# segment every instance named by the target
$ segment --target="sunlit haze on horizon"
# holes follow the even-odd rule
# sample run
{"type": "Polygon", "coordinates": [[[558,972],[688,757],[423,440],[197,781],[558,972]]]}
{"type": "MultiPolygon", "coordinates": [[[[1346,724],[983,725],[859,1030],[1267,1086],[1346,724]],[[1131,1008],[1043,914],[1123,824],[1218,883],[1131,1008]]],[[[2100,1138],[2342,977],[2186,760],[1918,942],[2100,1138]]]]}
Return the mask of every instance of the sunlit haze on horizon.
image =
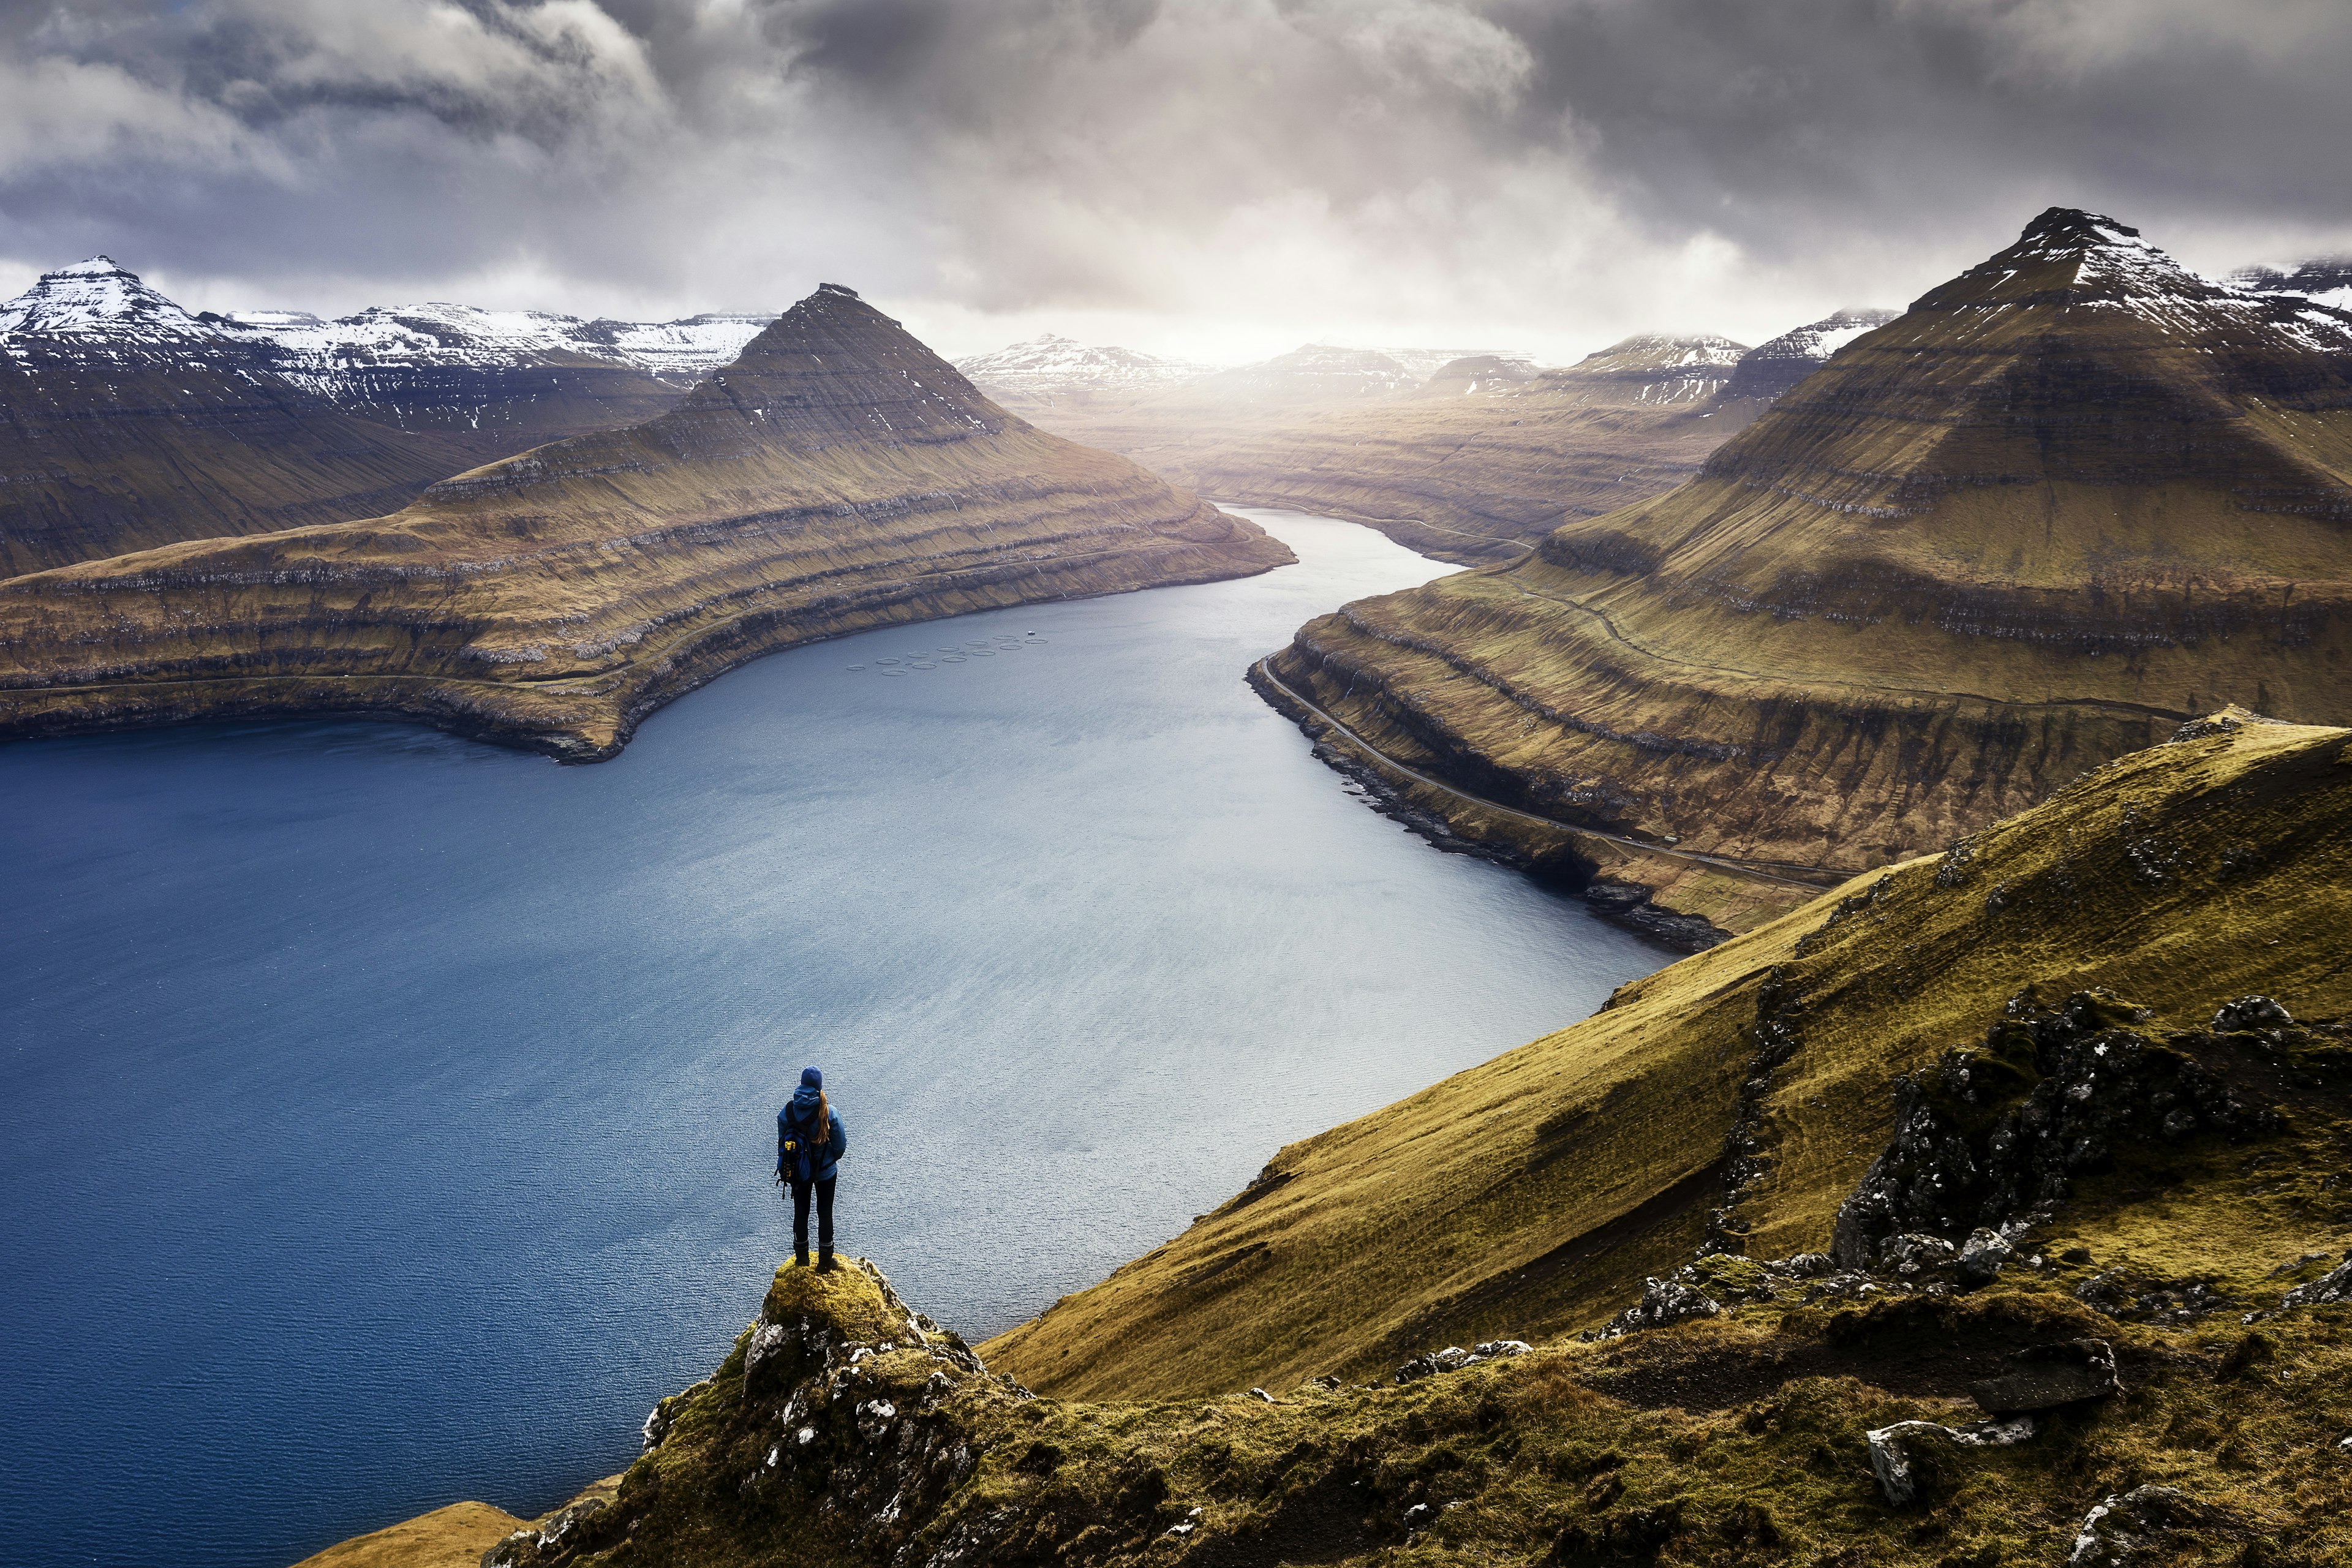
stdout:
{"type": "Polygon", "coordinates": [[[1255,359],[1307,342],[1509,350],[1564,361],[1636,331],[1715,331],[1750,344],[1841,306],[1896,306],[2007,242],[2053,203],[2108,212],[2205,272],[2350,249],[2351,30],[2333,0],[106,0],[72,5],[0,2],[0,292],[102,251],[192,309],[292,308],[331,314],[425,299],[643,319],[785,306],[824,280],[850,284],[951,356],[1048,332],[1211,363],[1255,359]]]}

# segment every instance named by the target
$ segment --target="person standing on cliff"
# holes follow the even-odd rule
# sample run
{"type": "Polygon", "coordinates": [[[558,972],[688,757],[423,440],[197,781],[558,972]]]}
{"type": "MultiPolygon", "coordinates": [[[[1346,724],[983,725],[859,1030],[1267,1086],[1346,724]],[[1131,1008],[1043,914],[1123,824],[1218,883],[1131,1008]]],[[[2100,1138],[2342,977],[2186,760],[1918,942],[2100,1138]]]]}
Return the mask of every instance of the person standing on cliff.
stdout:
{"type": "Polygon", "coordinates": [[[847,1142],[842,1121],[830,1107],[824,1090],[822,1072],[814,1066],[805,1068],[791,1101],[778,1113],[777,1180],[790,1188],[794,1212],[795,1264],[803,1268],[809,1264],[808,1225],[812,1194],[816,1201],[819,1234],[819,1272],[834,1270],[834,1213],[838,1159],[846,1152],[847,1142]]]}

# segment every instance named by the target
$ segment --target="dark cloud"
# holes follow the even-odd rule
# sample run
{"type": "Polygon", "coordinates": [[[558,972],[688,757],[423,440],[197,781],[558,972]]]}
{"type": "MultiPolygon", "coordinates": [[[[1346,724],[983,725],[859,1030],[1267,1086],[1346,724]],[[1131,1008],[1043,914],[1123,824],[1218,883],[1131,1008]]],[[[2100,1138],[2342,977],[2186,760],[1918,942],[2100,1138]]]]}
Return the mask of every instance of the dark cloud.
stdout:
{"type": "Polygon", "coordinates": [[[68,6],[0,2],[0,255],[21,270],[103,249],[216,303],[353,304],[426,292],[583,309],[777,303],[824,276],[856,282],[934,331],[974,344],[1056,321],[1165,340],[1195,328],[1208,343],[1323,335],[1559,345],[1647,325],[1712,326],[1750,337],[1841,302],[1898,302],[2003,241],[2053,200],[2108,209],[2207,266],[2351,241],[2352,11],[2331,0],[89,0],[68,6]]]}

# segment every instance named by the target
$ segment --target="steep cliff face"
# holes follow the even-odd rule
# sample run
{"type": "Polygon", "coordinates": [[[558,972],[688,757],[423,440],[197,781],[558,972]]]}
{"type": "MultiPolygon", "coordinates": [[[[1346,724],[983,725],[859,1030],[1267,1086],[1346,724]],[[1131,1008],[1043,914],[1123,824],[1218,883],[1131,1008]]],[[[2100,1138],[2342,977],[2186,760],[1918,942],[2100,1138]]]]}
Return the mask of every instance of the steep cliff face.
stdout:
{"type": "Polygon", "coordinates": [[[2340,1438],[2352,1421],[2352,998],[2330,935],[2347,916],[2352,734],[2221,717],[1937,860],[1917,862],[1628,988],[1595,1018],[1278,1154],[1259,1180],[1164,1247],[974,1353],[860,1261],[832,1273],[786,1267],[710,1377],[656,1405],[620,1484],[505,1536],[485,1568],[1187,1563],[1211,1568],[1316,1563],[1600,1565],[2262,1563],[2315,1568],[2352,1550],[2340,1438]]]}
{"type": "Polygon", "coordinates": [[[432,480],[476,461],[463,440],[383,427],[355,417],[277,372],[269,348],[187,312],[104,257],[49,274],[0,310],[0,577],[189,539],[262,531],[380,512],[398,506],[432,480]]]}
{"type": "Polygon", "coordinates": [[[21,734],[254,713],[352,712],[410,718],[580,761],[613,755],[650,710],[755,655],[848,630],[993,605],[1251,574],[1291,560],[1281,545],[1118,458],[1037,431],[982,399],[959,374],[849,290],[829,285],[794,307],[668,415],[635,427],[566,439],[436,484],[415,505],[387,517],[247,539],[204,541],[19,578],[0,586],[0,731],[21,734]]]}
{"type": "Polygon", "coordinates": [[[2009,249],[1927,295],[1901,319],[1858,336],[1671,494],[1553,531],[1528,560],[1360,604],[1309,624],[1270,667],[1283,680],[1393,754],[1509,806],[1687,852],[1846,874],[1949,842],[2225,700],[2305,721],[2352,713],[2352,384],[2340,367],[2348,319],[2296,297],[2255,295],[2200,281],[2110,219],[2053,209],[2009,249]]]}

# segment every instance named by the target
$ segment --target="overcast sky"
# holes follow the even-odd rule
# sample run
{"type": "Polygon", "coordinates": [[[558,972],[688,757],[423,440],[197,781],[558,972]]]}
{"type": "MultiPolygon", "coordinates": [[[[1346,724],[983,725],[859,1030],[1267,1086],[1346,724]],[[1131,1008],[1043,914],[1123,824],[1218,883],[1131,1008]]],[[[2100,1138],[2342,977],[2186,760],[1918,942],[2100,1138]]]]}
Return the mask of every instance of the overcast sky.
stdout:
{"type": "Polygon", "coordinates": [[[2352,4],[2345,0],[0,0],[0,289],[11,293],[43,268],[105,251],[193,307],[345,310],[421,298],[640,316],[787,303],[824,279],[852,284],[951,354],[1049,331],[1192,357],[1234,361],[1317,341],[1525,349],[1559,360],[1644,328],[1718,331],[1750,342],[1843,304],[1899,304],[1999,247],[2053,202],[2108,211],[2202,269],[2352,247],[2352,4]]]}

